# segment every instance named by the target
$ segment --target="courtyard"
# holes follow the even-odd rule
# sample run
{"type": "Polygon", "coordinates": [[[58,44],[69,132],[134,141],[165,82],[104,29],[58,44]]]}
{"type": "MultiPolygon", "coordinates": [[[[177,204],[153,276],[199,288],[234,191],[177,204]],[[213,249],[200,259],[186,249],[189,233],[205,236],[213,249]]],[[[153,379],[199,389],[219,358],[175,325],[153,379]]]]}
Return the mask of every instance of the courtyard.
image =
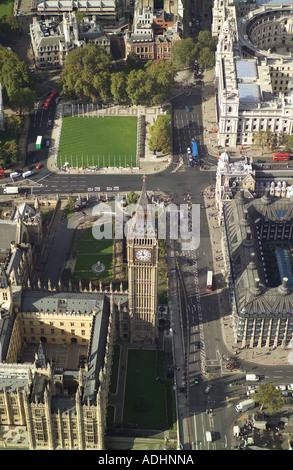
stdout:
{"type": "Polygon", "coordinates": [[[115,345],[115,354],[113,359],[110,398],[107,421],[110,428],[117,426],[120,421],[123,428],[147,430],[174,430],[176,420],[175,413],[175,406],[173,386],[173,380],[165,378],[164,351],[161,349],[146,349],[134,347],[125,348],[125,344],[121,346],[115,345]],[[123,365],[125,356],[126,366],[123,365]]]}
{"type": "Polygon", "coordinates": [[[77,253],[74,270],[73,271],[73,280],[79,280],[86,281],[100,279],[104,281],[112,279],[113,261],[113,241],[104,239],[100,240],[95,239],[92,232],[92,227],[89,227],[81,231],[81,234],[78,233],[77,248],[77,253]]]}

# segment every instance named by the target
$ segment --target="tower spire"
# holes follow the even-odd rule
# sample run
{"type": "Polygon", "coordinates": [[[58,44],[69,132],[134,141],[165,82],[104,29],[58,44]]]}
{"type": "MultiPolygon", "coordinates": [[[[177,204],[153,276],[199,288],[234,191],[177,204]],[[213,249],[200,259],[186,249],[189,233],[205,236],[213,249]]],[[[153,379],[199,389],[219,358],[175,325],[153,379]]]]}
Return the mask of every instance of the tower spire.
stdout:
{"type": "Polygon", "coordinates": [[[142,178],[143,180],[141,194],[138,200],[138,204],[144,209],[146,210],[147,208],[147,204],[151,203],[146,189],[146,175],[144,174],[142,178]]]}

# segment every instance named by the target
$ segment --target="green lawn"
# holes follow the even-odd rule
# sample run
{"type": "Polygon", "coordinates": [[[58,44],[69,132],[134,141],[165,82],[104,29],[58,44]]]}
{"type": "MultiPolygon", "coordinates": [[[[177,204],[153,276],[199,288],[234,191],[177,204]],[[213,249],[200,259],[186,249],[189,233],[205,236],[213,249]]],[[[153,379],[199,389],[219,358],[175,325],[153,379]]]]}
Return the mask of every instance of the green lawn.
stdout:
{"type": "Polygon", "coordinates": [[[166,384],[157,382],[155,377],[160,376],[164,381],[163,351],[134,349],[128,351],[127,373],[125,391],[123,418],[124,426],[136,426],[144,428],[161,429],[165,429],[168,427],[166,395],[166,384]],[[156,367],[156,360],[157,358],[159,367],[156,367]]]}
{"type": "Polygon", "coordinates": [[[82,254],[96,253],[105,254],[112,254],[112,249],[113,241],[111,240],[103,239],[99,240],[94,238],[93,233],[93,227],[90,227],[83,232],[79,246],[79,253],[82,254]]]}
{"type": "Polygon", "coordinates": [[[68,117],[63,118],[62,128],[59,148],[57,160],[57,166],[62,167],[67,161],[71,167],[103,167],[114,166],[119,167],[136,166],[137,128],[137,117],[114,117],[110,116],[102,117],[68,117]]]}
{"type": "Polygon", "coordinates": [[[0,20],[3,16],[8,15],[12,15],[13,13],[13,3],[15,3],[11,0],[0,0],[0,20]]]}

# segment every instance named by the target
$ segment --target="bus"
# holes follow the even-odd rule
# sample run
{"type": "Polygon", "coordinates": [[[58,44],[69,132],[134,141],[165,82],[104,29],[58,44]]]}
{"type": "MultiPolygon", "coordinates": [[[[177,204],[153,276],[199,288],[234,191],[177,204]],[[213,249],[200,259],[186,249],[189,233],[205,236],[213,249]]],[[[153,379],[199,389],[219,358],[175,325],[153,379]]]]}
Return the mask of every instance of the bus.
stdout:
{"type": "Polygon", "coordinates": [[[290,157],[289,153],[274,153],[273,157],[273,161],[287,161],[291,158],[290,157]]]}
{"type": "Polygon", "coordinates": [[[37,149],[41,149],[42,145],[42,136],[38,136],[36,140],[36,147],[37,149]]]}
{"type": "Polygon", "coordinates": [[[51,102],[52,101],[57,97],[58,93],[55,89],[48,97],[45,102],[43,106],[43,109],[48,110],[51,102]]]}
{"type": "Polygon", "coordinates": [[[208,271],[207,274],[207,280],[206,289],[207,291],[211,291],[212,290],[213,278],[213,273],[212,271],[208,271]]]}
{"type": "Polygon", "coordinates": [[[196,161],[197,161],[199,156],[198,153],[198,149],[197,144],[194,140],[192,143],[192,150],[193,160],[196,161]]]}

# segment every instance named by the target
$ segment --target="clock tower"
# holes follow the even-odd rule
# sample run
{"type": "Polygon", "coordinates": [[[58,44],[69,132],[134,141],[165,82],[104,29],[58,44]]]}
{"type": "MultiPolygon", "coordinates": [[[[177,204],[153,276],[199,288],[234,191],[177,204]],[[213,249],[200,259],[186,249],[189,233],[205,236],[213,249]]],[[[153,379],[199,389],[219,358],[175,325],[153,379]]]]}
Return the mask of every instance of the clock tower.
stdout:
{"type": "Polygon", "coordinates": [[[158,331],[157,326],[157,296],[158,274],[158,240],[156,234],[155,227],[151,236],[146,234],[147,220],[147,205],[152,203],[151,202],[146,191],[145,177],[144,175],[142,190],[138,203],[138,208],[135,215],[132,220],[132,225],[137,224],[137,218],[143,226],[140,225],[139,233],[127,239],[128,282],[129,296],[130,338],[130,342],[137,341],[152,342],[156,339],[158,331]]]}

